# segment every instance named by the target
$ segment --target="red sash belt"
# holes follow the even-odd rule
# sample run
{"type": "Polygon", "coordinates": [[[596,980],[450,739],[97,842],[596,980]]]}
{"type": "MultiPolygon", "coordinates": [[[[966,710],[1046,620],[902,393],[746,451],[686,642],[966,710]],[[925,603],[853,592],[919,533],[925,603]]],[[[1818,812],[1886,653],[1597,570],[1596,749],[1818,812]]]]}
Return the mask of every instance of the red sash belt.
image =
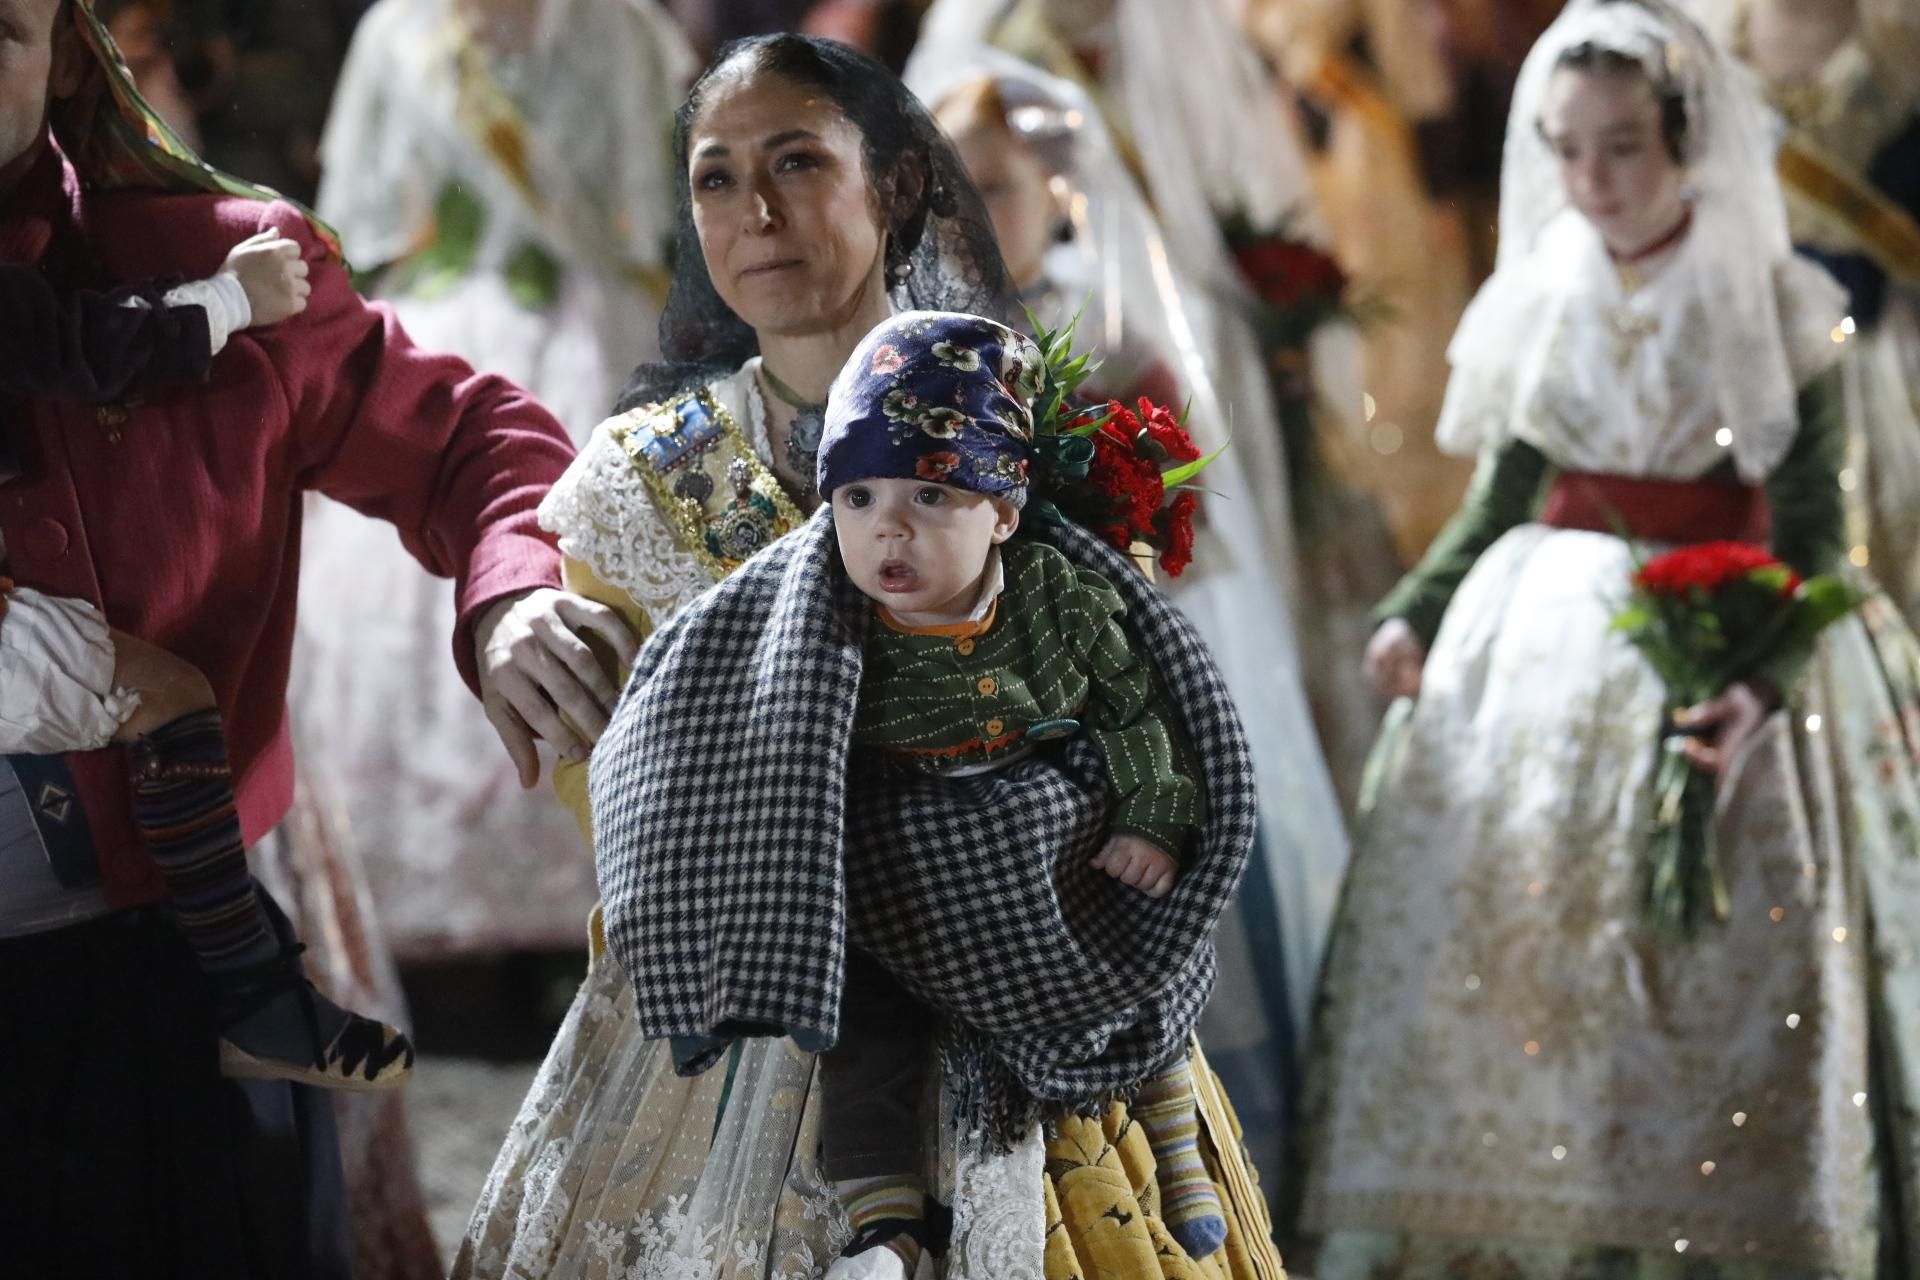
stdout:
{"type": "Polygon", "coordinates": [[[1539,521],[1555,528],[1625,534],[1637,540],[1675,544],[1733,541],[1767,544],[1770,520],[1763,489],[1724,481],[1677,481],[1583,472],[1562,472],[1553,482],[1539,521]]]}

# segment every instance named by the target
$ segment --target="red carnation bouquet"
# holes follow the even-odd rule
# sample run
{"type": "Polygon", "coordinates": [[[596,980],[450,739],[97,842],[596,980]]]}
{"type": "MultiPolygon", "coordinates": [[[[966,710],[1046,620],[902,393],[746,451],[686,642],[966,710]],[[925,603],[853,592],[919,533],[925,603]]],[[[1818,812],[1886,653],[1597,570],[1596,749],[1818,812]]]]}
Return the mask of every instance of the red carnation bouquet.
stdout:
{"type": "Polygon", "coordinates": [[[1226,218],[1222,229],[1239,274],[1256,301],[1254,320],[1266,350],[1303,350],[1318,328],[1332,321],[1355,318],[1359,309],[1349,297],[1350,280],[1334,258],[1305,239],[1294,235],[1285,221],[1275,228],[1262,230],[1242,213],[1226,218]]]}
{"type": "Polygon", "coordinates": [[[1158,563],[1170,576],[1179,576],[1191,562],[1199,491],[1191,482],[1219,453],[1203,456],[1177,414],[1143,397],[1131,408],[1118,401],[1090,404],[1077,402],[1074,392],[1097,367],[1090,354],[1072,355],[1071,348],[1077,321],[1050,332],[1028,313],[1048,372],[1045,386],[1033,409],[1035,458],[1041,491],[1031,509],[1042,518],[1067,518],[1090,529],[1123,553],[1142,543],[1159,552],[1158,563]]]}
{"type": "Polygon", "coordinates": [[[1322,327],[1336,323],[1364,324],[1387,311],[1380,302],[1356,298],[1350,279],[1333,256],[1292,231],[1289,218],[1270,228],[1259,227],[1246,215],[1237,211],[1222,220],[1222,232],[1246,292],[1247,317],[1258,341],[1273,394],[1286,461],[1292,512],[1306,534],[1332,531],[1326,524],[1331,511],[1322,507],[1328,485],[1317,429],[1308,344],[1322,327]]]}
{"type": "Polygon", "coordinates": [[[1685,731],[1675,728],[1678,713],[1718,696],[1732,684],[1757,678],[1810,655],[1820,632],[1858,607],[1864,596],[1835,575],[1804,580],[1763,548],[1741,542],[1716,542],[1681,548],[1637,564],[1627,605],[1613,618],[1613,628],[1644,654],[1667,687],[1668,697],[1654,776],[1654,809],[1644,905],[1654,925],[1687,934],[1704,918],[1726,919],[1728,891],[1712,842],[1714,778],[1691,764],[1670,739],[1685,731]]]}

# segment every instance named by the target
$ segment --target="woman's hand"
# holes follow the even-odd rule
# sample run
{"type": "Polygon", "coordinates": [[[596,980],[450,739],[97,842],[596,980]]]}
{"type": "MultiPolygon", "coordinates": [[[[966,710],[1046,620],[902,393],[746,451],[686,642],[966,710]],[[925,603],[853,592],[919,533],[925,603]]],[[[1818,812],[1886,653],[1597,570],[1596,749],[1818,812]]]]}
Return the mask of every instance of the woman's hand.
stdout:
{"type": "Polygon", "coordinates": [[[1679,726],[1697,735],[1686,740],[1683,752],[1692,764],[1703,771],[1724,776],[1747,742],[1766,720],[1778,700],[1768,698],[1748,683],[1736,683],[1717,697],[1688,709],[1675,717],[1679,726]]]}
{"type": "Polygon", "coordinates": [[[1390,618],[1379,626],[1368,643],[1364,660],[1364,674],[1378,697],[1386,701],[1404,697],[1417,697],[1420,691],[1426,650],[1410,624],[1403,618],[1390,618]]]}
{"type": "Polygon", "coordinates": [[[480,616],[474,627],[480,689],[485,712],[512,759],[525,789],[538,783],[541,767],[534,739],[545,739],[564,761],[583,761],[607,725],[620,692],[583,637],[589,633],[605,641],[622,667],[631,666],[640,644],[620,615],[607,606],[567,592],[544,587],[497,601],[480,616]]]}
{"type": "Polygon", "coordinates": [[[216,702],[209,683],[198,667],[150,643],[115,629],[111,633],[115,659],[113,686],[139,694],[139,705],[112,738],[117,743],[129,743],[189,713],[214,707],[216,702]]]}
{"type": "Polygon", "coordinates": [[[1155,899],[1164,897],[1171,891],[1176,875],[1176,867],[1172,858],[1150,841],[1137,836],[1121,834],[1111,837],[1091,862],[1092,866],[1155,899]]]}

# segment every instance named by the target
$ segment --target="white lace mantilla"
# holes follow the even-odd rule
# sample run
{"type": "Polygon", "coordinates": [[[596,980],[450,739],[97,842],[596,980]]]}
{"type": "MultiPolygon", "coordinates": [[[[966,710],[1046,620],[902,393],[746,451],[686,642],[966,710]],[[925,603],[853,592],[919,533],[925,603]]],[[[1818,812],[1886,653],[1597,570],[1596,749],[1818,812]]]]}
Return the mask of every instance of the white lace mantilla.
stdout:
{"type": "MultiPolygon", "coordinates": [[[[587,565],[601,581],[625,591],[656,625],[662,623],[713,585],[713,577],[678,537],[659,511],[640,471],[612,435],[609,426],[626,420],[618,417],[596,427],[579,455],[543,501],[538,514],[541,526],[558,537],[562,553],[587,565]]],[[[763,463],[773,466],[764,404],[758,385],[756,356],[734,374],[709,386],[716,400],[734,417],[763,463]]]]}

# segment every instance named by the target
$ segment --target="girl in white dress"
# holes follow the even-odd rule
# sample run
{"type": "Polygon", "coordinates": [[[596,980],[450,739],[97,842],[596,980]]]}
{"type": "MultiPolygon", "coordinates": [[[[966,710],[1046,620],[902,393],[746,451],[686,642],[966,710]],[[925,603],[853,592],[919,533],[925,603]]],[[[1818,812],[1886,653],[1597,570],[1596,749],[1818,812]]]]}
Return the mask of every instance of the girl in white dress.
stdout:
{"type": "Polygon", "coordinates": [[[1853,1276],[1911,1273],[1916,1227],[1914,1103],[1920,1098],[1920,661],[1913,638],[1883,595],[1831,629],[1790,688],[1737,684],[1693,712],[1688,756],[1719,775],[1715,833],[1730,889],[1730,915],[1681,938],[1648,926],[1642,915],[1656,745],[1665,733],[1666,690],[1648,662],[1610,627],[1641,549],[1765,534],[1775,554],[1806,575],[1843,565],[1837,285],[1791,249],[1762,105],[1725,55],[1666,0],[1575,0],[1528,57],[1507,134],[1499,266],[1455,336],[1442,443],[1481,458],[1469,500],[1422,564],[1387,601],[1366,662],[1381,690],[1415,699],[1383,743],[1330,958],[1321,1018],[1305,1226],[1322,1237],[1316,1276],[1853,1276]]]}

